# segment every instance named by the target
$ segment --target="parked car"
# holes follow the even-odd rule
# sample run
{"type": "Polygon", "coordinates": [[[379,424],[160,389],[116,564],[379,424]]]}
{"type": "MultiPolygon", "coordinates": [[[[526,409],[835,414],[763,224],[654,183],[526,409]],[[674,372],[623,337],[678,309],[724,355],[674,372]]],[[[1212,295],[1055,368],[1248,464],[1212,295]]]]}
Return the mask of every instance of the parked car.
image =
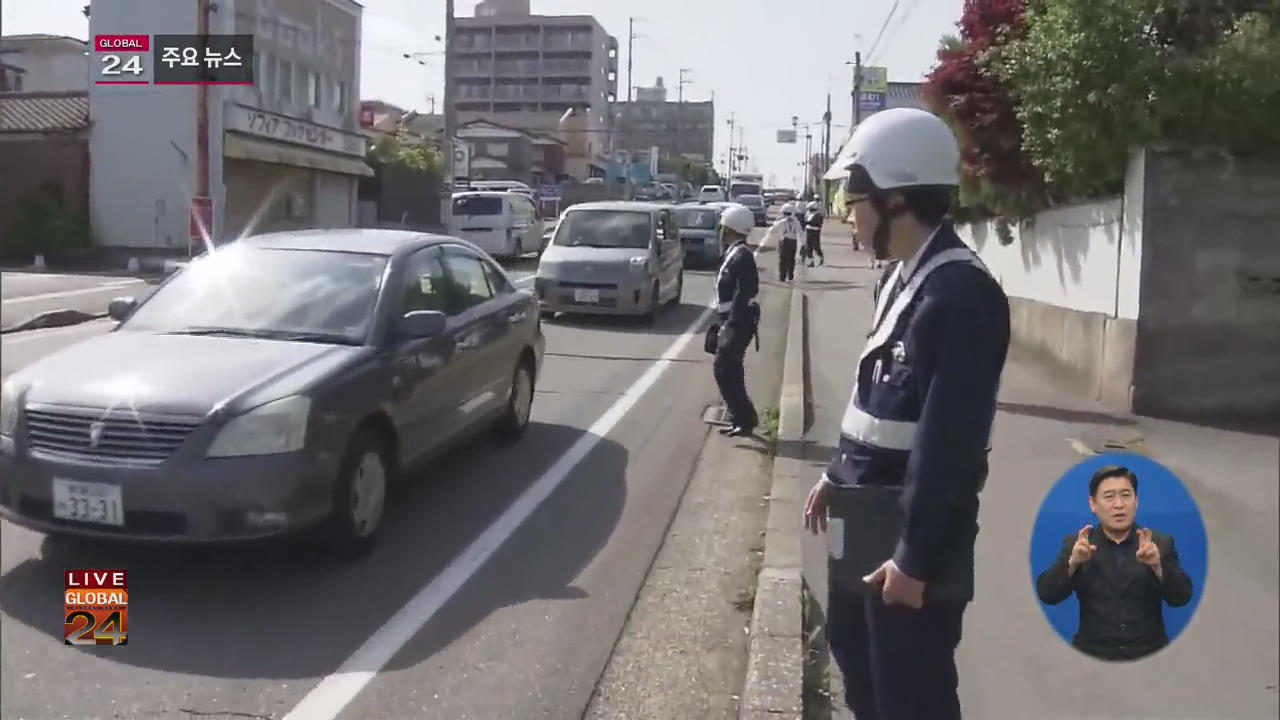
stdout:
{"type": "Polygon", "coordinates": [[[764,204],[762,196],[753,194],[748,194],[744,195],[739,195],[734,201],[750,209],[755,218],[756,225],[761,226],[766,225],[768,220],[767,215],[767,209],[764,204]]]}
{"type": "Polygon", "coordinates": [[[392,230],[310,230],[251,236],[206,254],[172,275],[142,302],[125,297],[111,302],[109,314],[120,323],[112,331],[61,350],[19,370],[4,383],[0,415],[0,514],[19,525],[54,535],[163,541],[221,541],[312,531],[344,555],[359,556],[376,544],[390,484],[406,476],[405,469],[488,427],[515,439],[526,429],[545,345],[536,301],[479,248],[455,238],[392,230]]]}
{"type": "Polygon", "coordinates": [[[679,205],[675,210],[675,217],[686,258],[695,260],[703,266],[718,265],[722,258],[725,250],[719,225],[722,208],[698,203],[679,205]]]}
{"type": "Polygon", "coordinates": [[[672,206],[654,203],[626,202],[594,202],[572,206],[562,214],[552,241],[540,260],[534,283],[541,309],[549,313],[642,314],[651,322],[657,319],[663,305],[680,302],[683,288],[684,255],[672,206]]]}
{"type": "Polygon", "coordinates": [[[516,258],[541,246],[543,226],[539,213],[530,198],[522,193],[513,191],[471,191],[454,194],[448,227],[449,234],[467,240],[493,256],[516,258]]]}
{"type": "Polygon", "coordinates": [[[698,202],[722,202],[728,200],[724,188],[718,185],[703,185],[699,192],[698,197],[698,202]]]}

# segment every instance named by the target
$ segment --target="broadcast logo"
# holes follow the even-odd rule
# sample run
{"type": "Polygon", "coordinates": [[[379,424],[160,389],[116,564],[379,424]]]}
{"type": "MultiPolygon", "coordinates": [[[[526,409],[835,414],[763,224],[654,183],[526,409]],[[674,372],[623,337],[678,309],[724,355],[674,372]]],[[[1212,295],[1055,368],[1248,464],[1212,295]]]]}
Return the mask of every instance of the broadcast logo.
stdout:
{"type": "Polygon", "coordinates": [[[64,571],[64,645],[74,646],[126,645],[128,638],[128,587],[126,570],[100,570],[79,569],[64,571]]]}

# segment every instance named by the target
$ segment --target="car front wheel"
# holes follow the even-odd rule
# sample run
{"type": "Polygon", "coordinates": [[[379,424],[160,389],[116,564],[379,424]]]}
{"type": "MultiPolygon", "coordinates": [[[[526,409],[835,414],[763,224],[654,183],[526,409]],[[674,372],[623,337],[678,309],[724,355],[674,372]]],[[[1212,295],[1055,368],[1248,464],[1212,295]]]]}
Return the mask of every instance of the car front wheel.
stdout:
{"type": "Polygon", "coordinates": [[[342,559],[356,559],[367,555],[376,545],[386,505],[391,465],[386,443],[374,432],[367,428],[361,428],[352,436],[340,468],[333,496],[333,508],[325,541],[342,559]]]}
{"type": "Polygon", "coordinates": [[[527,363],[521,362],[514,374],[506,407],[495,428],[499,436],[507,440],[515,440],[523,436],[530,422],[535,383],[532,370],[527,363]]]}

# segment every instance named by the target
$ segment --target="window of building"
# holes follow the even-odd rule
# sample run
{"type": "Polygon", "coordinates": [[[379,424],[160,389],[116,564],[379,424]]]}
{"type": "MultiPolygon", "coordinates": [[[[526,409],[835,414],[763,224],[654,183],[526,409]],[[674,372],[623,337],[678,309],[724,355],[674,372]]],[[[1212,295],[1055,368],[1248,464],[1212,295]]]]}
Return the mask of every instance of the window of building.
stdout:
{"type": "Polygon", "coordinates": [[[323,94],[322,89],[322,76],[316,72],[306,71],[307,87],[307,97],[308,105],[314,108],[320,108],[322,103],[323,94]]]}
{"type": "Polygon", "coordinates": [[[509,155],[510,147],[508,142],[489,142],[486,146],[487,155],[494,157],[506,157],[509,155]]]}
{"type": "Polygon", "coordinates": [[[293,90],[294,67],[292,62],[285,60],[280,60],[278,68],[278,97],[285,102],[292,102],[294,97],[293,90]]]}
{"type": "Polygon", "coordinates": [[[342,114],[346,110],[346,86],[345,81],[334,81],[331,98],[332,108],[342,114]]]}

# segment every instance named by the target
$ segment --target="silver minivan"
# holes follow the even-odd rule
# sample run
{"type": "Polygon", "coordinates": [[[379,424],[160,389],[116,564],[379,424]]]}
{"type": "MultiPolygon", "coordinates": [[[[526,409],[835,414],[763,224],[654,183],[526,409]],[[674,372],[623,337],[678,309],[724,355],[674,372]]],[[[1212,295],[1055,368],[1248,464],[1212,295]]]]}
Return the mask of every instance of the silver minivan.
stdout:
{"type": "Polygon", "coordinates": [[[663,305],[680,303],[683,287],[684,252],[672,206],[653,203],[629,202],[592,202],[572,206],[563,213],[554,235],[540,259],[535,282],[540,307],[544,313],[638,314],[655,321],[663,305]]]}
{"type": "Polygon", "coordinates": [[[514,192],[484,190],[454,193],[448,228],[449,235],[469,241],[494,257],[516,258],[540,248],[543,231],[543,223],[536,208],[526,195],[514,192]]]}

